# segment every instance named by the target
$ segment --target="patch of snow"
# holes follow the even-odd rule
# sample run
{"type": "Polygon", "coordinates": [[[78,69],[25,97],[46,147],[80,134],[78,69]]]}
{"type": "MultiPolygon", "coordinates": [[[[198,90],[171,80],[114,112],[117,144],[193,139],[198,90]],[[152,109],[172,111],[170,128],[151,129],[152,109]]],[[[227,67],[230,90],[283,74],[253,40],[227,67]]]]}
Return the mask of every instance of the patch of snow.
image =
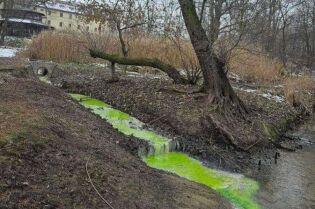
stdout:
{"type": "Polygon", "coordinates": [[[257,92],[257,90],[253,89],[245,89],[241,88],[241,90],[242,90],[249,93],[257,92]]]}
{"type": "Polygon", "coordinates": [[[55,2],[49,2],[44,5],[40,5],[41,8],[45,8],[61,11],[76,13],[79,11],[77,10],[75,5],[70,5],[66,3],[57,2],[53,3],[55,2]]]}
{"type": "Polygon", "coordinates": [[[239,90],[244,91],[249,93],[253,93],[258,91],[254,89],[248,89],[235,87],[233,88],[239,90]]]}
{"type": "Polygon", "coordinates": [[[136,72],[127,72],[127,76],[130,77],[143,77],[145,76],[141,74],[136,72]]]}
{"type": "Polygon", "coordinates": [[[283,97],[275,95],[273,95],[269,93],[265,93],[261,94],[257,94],[271,100],[273,100],[279,103],[281,103],[285,101],[285,99],[283,97]]]}
{"type": "Polygon", "coordinates": [[[6,48],[0,47],[0,57],[14,57],[18,51],[18,49],[14,48],[6,48]]]}
{"type": "Polygon", "coordinates": [[[261,96],[270,100],[273,100],[279,103],[281,103],[285,101],[285,99],[283,97],[275,95],[273,95],[270,93],[256,93],[258,91],[253,89],[248,89],[235,87],[233,88],[239,90],[244,91],[250,93],[254,93],[257,95],[261,96]]]}
{"type": "MultiPolygon", "coordinates": [[[[28,19],[23,19],[13,18],[9,18],[9,22],[15,22],[19,23],[32,24],[46,26],[46,25],[40,22],[36,22],[28,19]]],[[[2,19],[0,19],[0,20],[4,20],[2,19]]]]}
{"type": "Polygon", "coordinates": [[[283,88],[285,86],[281,84],[280,84],[273,87],[278,88],[283,88]]]}
{"type": "Polygon", "coordinates": [[[108,67],[108,65],[103,63],[93,63],[95,66],[100,67],[105,67],[103,68],[108,67]]]}
{"type": "Polygon", "coordinates": [[[228,77],[237,81],[238,83],[241,79],[240,76],[232,72],[229,72],[228,75],[228,77]]]}

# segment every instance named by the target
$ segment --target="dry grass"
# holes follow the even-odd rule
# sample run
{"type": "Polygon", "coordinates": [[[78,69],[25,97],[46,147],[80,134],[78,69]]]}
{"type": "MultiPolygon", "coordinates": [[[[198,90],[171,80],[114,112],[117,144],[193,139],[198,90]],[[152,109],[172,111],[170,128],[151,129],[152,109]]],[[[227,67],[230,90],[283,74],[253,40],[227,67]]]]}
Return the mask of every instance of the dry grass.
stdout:
{"type": "MultiPolygon", "coordinates": [[[[22,129],[23,125],[24,124],[22,123],[31,125],[30,124],[31,121],[37,120],[38,112],[29,108],[26,104],[22,103],[11,102],[7,102],[3,101],[5,102],[0,102],[0,117],[4,120],[0,120],[0,139],[3,139],[3,140],[8,136],[18,130],[22,129]]],[[[0,141],[1,144],[1,140],[0,141]]]]}
{"type": "Polygon", "coordinates": [[[292,104],[294,103],[298,103],[309,104],[314,97],[315,93],[315,82],[312,78],[305,76],[302,76],[298,77],[293,77],[285,79],[284,84],[284,94],[287,100],[288,101],[292,104]]]}
{"type": "Polygon", "coordinates": [[[46,31],[34,37],[31,42],[27,47],[27,50],[23,52],[24,55],[31,58],[36,59],[50,60],[58,62],[80,62],[86,58],[87,58],[87,50],[84,46],[84,41],[81,37],[76,34],[72,32],[64,32],[46,31]]]}
{"type": "MultiPolygon", "coordinates": [[[[231,54],[231,58],[229,62],[229,69],[233,72],[239,75],[244,80],[251,82],[258,82],[262,83],[267,82],[275,82],[281,80],[283,76],[283,66],[281,62],[277,60],[269,58],[267,55],[259,52],[254,52],[247,47],[243,48],[234,49],[231,54]]],[[[251,47],[257,50],[258,47],[251,47]]]]}
{"type": "Polygon", "coordinates": [[[130,57],[138,57],[157,58],[165,62],[173,65],[177,67],[182,67],[182,56],[188,57],[193,57],[195,56],[193,52],[191,44],[188,42],[173,40],[162,38],[157,38],[146,36],[147,37],[136,38],[130,41],[130,57]],[[179,46],[184,52],[185,50],[185,55],[179,51],[179,46]]]}
{"type": "MultiPolygon", "coordinates": [[[[86,45],[93,39],[94,45],[108,53],[121,54],[120,44],[116,36],[112,34],[108,34],[101,36],[94,36],[74,33],[67,31],[62,32],[46,31],[33,38],[32,42],[28,46],[25,55],[35,59],[51,60],[59,62],[85,62],[90,61],[86,45]]],[[[187,75],[196,75],[200,68],[197,59],[190,42],[176,39],[170,39],[141,35],[137,34],[126,37],[130,57],[134,57],[157,58],[186,72],[187,75]]],[[[233,50],[228,64],[229,70],[241,76],[242,79],[251,82],[275,82],[281,80],[283,67],[279,61],[272,59],[262,53],[254,53],[253,50],[247,50],[250,48],[257,50],[259,48],[248,45],[247,46],[233,50]]]]}
{"type": "MultiPolygon", "coordinates": [[[[34,37],[28,45],[24,55],[31,58],[38,59],[51,60],[59,62],[81,62],[87,59],[88,55],[87,45],[90,38],[83,34],[78,34],[68,31],[46,31],[34,37]]],[[[182,64],[182,55],[178,49],[177,42],[162,38],[157,38],[146,36],[142,36],[134,36],[126,37],[126,41],[129,49],[129,57],[135,57],[156,58],[180,68],[182,64]]],[[[97,48],[113,54],[121,54],[120,44],[116,37],[109,34],[101,36],[95,36],[90,39],[96,42],[97,48]]],[[[185,55],[194,58],[194,54],[191,46],[189,42],[180,42],[180,47],[186,52],[185,55]]]]}

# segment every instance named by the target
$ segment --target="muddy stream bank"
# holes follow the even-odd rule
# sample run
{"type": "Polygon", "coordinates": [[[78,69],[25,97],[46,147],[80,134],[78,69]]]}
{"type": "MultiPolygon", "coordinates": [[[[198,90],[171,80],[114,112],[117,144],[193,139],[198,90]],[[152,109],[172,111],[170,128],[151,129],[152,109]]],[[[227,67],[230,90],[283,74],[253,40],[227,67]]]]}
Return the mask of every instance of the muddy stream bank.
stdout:
{"type": "Polygon", "coordinates": [[[260,185],[260,189],[257,196],[259,202],[264,208],[277,209],[315,209],[315,116],[312,116],[305,124],[291,134],[293,134],[301,139],[297,142],[300,148],[293,152],[289,152],[278,150],[280,157],[275,165],[274,160],[270,162],[265,162],[267,165],[259,171],[256,177],[260,185]]]}
{"type": "Polygon", "coordinates": [[[194,182],[200,183],[213,189],[226,198],[237,208],[250,209],[256,209],[261,208],[255,201],[254,197],[258,189],[258,185],[255,181],[240,174],[231,173],[209,168],[205,166],[199,161],[188,156],[187,154],[177,151],[171,139],[164,137],[145,127],[145,124],[125,113],[118,110],[99,100],[86,96],[78,94],[70,94],[71,97],[90,110],[104,119],[120,132],[126,135],[130,135],[149,142],[151,148],[146,152],[142,151],[139,155],[146,164],[151,167],[173,173],[194,182]]]}
{"type": "Polygon", "coordinates": [[[75,99],[111,124],[119,131],[127,135],[131,135],[147,141],[152,145],[152,149],[139,152],[139,154],[148,166],[176,174],[187,179],[207,186],[215,190],[230,201],[237,208],[251,209],[256,208],[270,208],[274,209],[288,208],[292,209],[305,208],[314,208],[315,204],[314,200],[315,194],[314,176],[315,170],[315,149],[314,145],[315,137],[315,118],[313,118],[293,134],[301,138],[297,143],[301,149],[294,152],[287,152],[278,150],[279,156],[277,162],[270,160],[267,162],[263,162],[261,168],[256,173],[255,180],[246,177],[240,174],[235,174],[209,168],[205,166],[200,162],[183,153],[176,151],[176,145],[171,140],[160,135],[150,130],[145,129],[145,124],[127,114],[113,108],[99,100],[81,95],[73,94],[71,96],[75,99]]]}

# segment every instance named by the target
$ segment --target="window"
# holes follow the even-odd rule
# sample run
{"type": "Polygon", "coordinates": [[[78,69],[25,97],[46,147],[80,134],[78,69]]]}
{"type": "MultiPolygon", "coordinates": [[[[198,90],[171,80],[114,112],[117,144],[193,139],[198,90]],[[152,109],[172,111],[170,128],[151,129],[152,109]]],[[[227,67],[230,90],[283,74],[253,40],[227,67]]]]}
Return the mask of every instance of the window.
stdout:
{"type": "Polygon", "coordinates": [[[48,15],[51,15],[51,11],[48,11],[48,15]]]}
{"type": "Polygon", "coordinates": [[[79,24],[77,28],[78,28],[79,31],[81,28],[81,26],[79,24]]]}
{"type": "Polygon", "coordinates": [[[43,7],[42,9],[41,7],[40,11],[44,11],[43,7]]]}
{"type": "Polygon", "coordinates": [[[60,13],[60,17],[63,17],[63,13],[61,11],[60,13]]]}
{"type": "Polygon", "coordinates": [[[72,24],[69,24],[69,28],[73,27],[72,26],[72,24]]]}
{"type": "Polygon", "coordinates": [[[72,14],[69,14],[69,19],[72,19],[72,14]]]}
{"type": "Polygon", "coordinates": [[[63,25],[62,21],[61,23],[60,21],[59,26],[62,27],[63,25]]]}
{"type": "Polygon", "coordinates": [[[48,20],[47,24],[48,22],[48,25],[51,25],[51,20],[48,20]]]}

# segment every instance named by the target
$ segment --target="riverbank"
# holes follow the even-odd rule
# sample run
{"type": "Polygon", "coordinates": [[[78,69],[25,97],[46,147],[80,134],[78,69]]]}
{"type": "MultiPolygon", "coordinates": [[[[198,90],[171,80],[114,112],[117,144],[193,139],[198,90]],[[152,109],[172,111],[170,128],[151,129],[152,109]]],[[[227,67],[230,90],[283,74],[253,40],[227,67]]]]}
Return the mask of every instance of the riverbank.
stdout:
{"type": "Polygon", "coordinates": [[[299,137],[298,143],[301,148],[293,152],[287,152],[283,150],[279,150],[279,156],[281,156],[276,163],[274,161],[267,165],[268,169],[261,169],[265,172],[260,172],[255,179],[260,182],[260,190],[257,196],[258,202],[265,208],[281,209],[285,208],[296,209],[311,209],[315,207],[315,128],[315,116],[313,115],[301,126],[290,133],[294,136],[299,137]]]}
{"type": "Polygon", "coordinates": [[[105,203],[93,188],[92,183],[103,197],[115,208],[212,208],[231,208],[230,204],[216,193],[204,186],[190,182],[176,176],[148,168],[136,155],[138,147],[143,143],[135,138],[121,135],[109,125],[72,100],[62,90],[32,79],[7,77],[0,77],[0,111],[1,117],[0,142],[0,171],[1,175],[0,186],[1,195],[0,200],[0,208],[101,208],[106,207],[105,203]]]}
{"type": "MultiPolygon", "coordinates": [[[[147,144],[132,137],[122,136],[108,124],[104,127],[104,122],[72,102],[69,97],[65,96],[64,91],[80,93],[98,98],[144,121],[148,127],[179,143],[178,149],[202,161],[205,165],[222,170],[235,171],[257,179],[262,175],[268,176],[274,162],[274,157],[279,151],[273,143],[279,145],[288,143],[290,148],[295,149],[297,144],[291,140],[277,140],[280,136],[306,116],[303,108],[294,108],[284,101],[281,86],[257,87],[233,79],[233,86],[254,115],[267,126],[252,136],[266,137],[270,143],[258,143],[246,151],[239,149],[225,141],[224,136],[212,127],[204,124],[200,117],[208,113],[194,94],[183,93],[183,91],[192,91],[196,87],[174,85],[159,74],[144,75],[137,72],[127,72],[117,83],[106,80],[110,75],[103,65],[92,65],[88,68],[70,64],[67,68],[59,67],[43,79],[47,80],[58,88],[37,81],[27,68],[5,67],[0,76],[1,94],[9,100],[3,98],[1,113],[6,116],[6,123],[1,121],[1,127],[5,127],[1,137],[1,150],[5,151],[1,156],[1,173],[5,174],[1,189],[5,194],[5,201],[11,201],[15,206],[22,203],[11,199],[10,193],[14,190],[13,198],[25,197],[31,206],[41,206],[47,202],[49,206],[79,204],[80,199],[87,199],[86,205],[93,198],[93,206],[101,205],[102,200],[93,197],[93,187],[84,195],[80,191],[91,185],[87,178],[85,166],[90,154],[93,159],[89,172],[96,176],[95,183],[106,187],[102,192],[113,202],[118,202],[118,208],[124,208],[122,204],[130,204],[135,208],[149,207],[158,208],[215,208],[223,203],[222,208],[230,208],[228,203],[211,190],[192,183],[185,184],[185,180],[147,168],[138,157],[139,147],[147,147],[147,144]],[[67,200],[64,204],[57,194],[70,192],[63,186],[71,183],[74,195],[67,196],[67,200]],[[28,111],[35,109],[30,115],[13,107],[19,103],[28,107],[28,111]],[[39,172],[39,167],[32,168],[33,161],[36,165],[47,164],[47,169],[43,172],[39,172]],[[43,182],[53,185],[54,190],[42,188],[43,182]],[[29,188],[29,182],[24,180],[24,175],[31,179],[33,185],[29,188]],[[136,186],[132,182],[139,182],[142,177],[146,182],[136,186]],[[63,169],[69,164],[73,175],[63,169]],[[39,173],[39,180],[34,180],[33,172],[39,173]],[[72,156],[76,153],[81,153],[70,160],[63,156],[72,156]],[[35,187],[37,192],[29,196],[25,192],[33,192],[35,187]],[[10,125],[15,123],[20,126],[10,129],[10,125]],[[102,161],[111,161],[103,168],[102,161]],[[120,155],[116,153],[116,149],[112,150],[117,144],[120,155]],[[70,153],[63,147],[65,143],[68,150],[74,149],[70,153]],[[185,200],[180,200],[186,195],[191,198],[185,200]],[[5,168],[10,164],[14,165],[9,170],[5,168]],[[172,196],[165,200],[164,194],[172,196]],[[153,184],[164,188],[153,188],[153,184]],[[23,121],[22,126],[15,121],[23,121]],[[107,157],[99,157],[104,152],[107,157]],[[117,162],[119,167],[112,168],[117,162]],[[17,174],[11,179],[11,173],[17,174]],[[78,181],[86,182],[82,186],[78,181]],[[72,200],[72,196],[77,196],[76,200],[72,200]],[[57,172],[50,172],[52,167],[57,172]],[[25,140],[30,138],[36,142],[25,140]],[[144,174],[138,177],[139,172],[144,174]],[[56,136],[60,137],[54,142],[56,136]],[[123,156],[128,155],[128,160],[123,156]],[[158,201],[163,201],[162,206],[158,201]],[[43,143],[37,142],[43,139],[43,143]]],[[[241,137],[254,132],[244,132],[247,128],[236,122],[241,137]]]]}
{"type": "Polygon", "coordinates": [[[251,176],[255,174],[260,166],[259,162],[272,161],[278,148],[282,146],[279,141],[281,135],[291,128],[300,120],[308,114],[303,107],[293,107],[284,99],[282,86],[276,84],[262,87],[248,84],[234,78],[232,82],[235,89],[250,111],[248,117],[249,123],[245,124],[235,120],[223,122],[229,123],[228,130],[242,142],[254,142],[247,145],[245,151],[227,141],[225,133],[213,125],[213,110],[198,99],[198,94],[182,93],[193,91],[197,87],[176,85],[165,79],[160,79],[159,74],[155,75],[145,76],[141,73],[129,72],[126,77],[124,74],[118,82],[111,82],[109,72],[102,67],[80,67],[68,66],[53,73],[50,79],[53,84],[62,88],[69,92],[74,92],[92,96],[107,102],[114,107],[128,113],[144,122],[157,131],[177,141],[180,145],[180,150],[186,152],[208,163],[213,167],[245,173],[251,176]]]}

